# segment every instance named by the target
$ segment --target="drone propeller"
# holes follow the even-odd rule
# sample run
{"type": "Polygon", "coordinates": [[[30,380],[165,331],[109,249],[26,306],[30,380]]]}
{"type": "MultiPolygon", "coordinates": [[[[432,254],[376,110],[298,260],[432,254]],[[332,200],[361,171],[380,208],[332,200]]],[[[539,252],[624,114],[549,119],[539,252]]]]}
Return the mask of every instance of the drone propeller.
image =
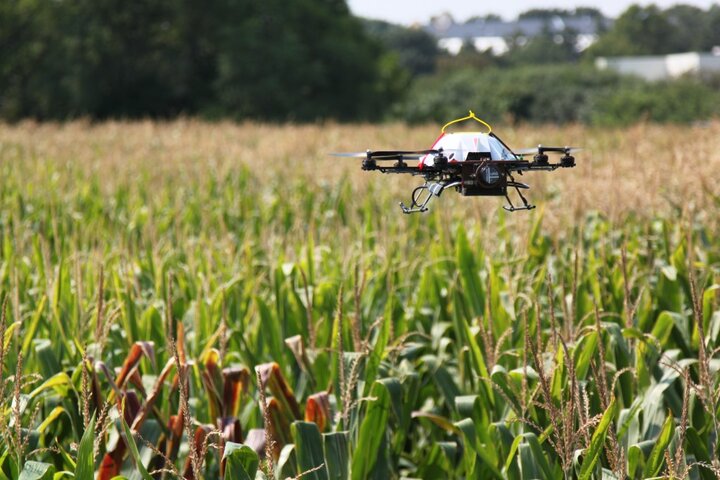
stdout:
{"type": "Polygon", "coordinates": [[[538,154],[542,149],[542,152],[552,152],[568,154],[584,150],[580,147],[548,147],[539,145],[536,147],[513,150],[514,153],[518,155],[527,155],[538,154]]]}
{"type": "Polygon", "coordinates": [[[379,160],[387,159],[388,160],[397,159],[401,157],[408,159],[416,158],[420,158],[429,154],[437,154],[443,152],[440,150],[428,149],[430,150],[417,150],[413,151],[403,150],[369,151],[363,152],[349,152],[331,153],[330,155],[338,157],[363,158],[367,159],[367,158],[379,160]]]}
{"type": "Polygon", "coordinates": [[[334,152],[329,154],[329,155],[337,157],[358,158],[366,158],[367,156],[367,152],[334,152]]]}
{"type": "Polygon", "coordinates": [[[413,151],[407,150],[389,150],[377,151],[355,152],[350,152],[330,153],[330,155],[338,157],[363,158],[363,159],[380,160],[419,159],[429,155],[445,155],[452,159],[454,155],[464,155],[469,153],[466,149],[458,148],[442,148],[438,149],[417,150],[413,151]]]}

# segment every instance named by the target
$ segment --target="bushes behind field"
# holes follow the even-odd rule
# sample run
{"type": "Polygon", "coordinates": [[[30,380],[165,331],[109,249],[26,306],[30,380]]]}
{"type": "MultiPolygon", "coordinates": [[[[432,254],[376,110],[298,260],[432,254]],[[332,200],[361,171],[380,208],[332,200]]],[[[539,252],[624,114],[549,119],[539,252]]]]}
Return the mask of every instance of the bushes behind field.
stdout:
{"type": "Polygon", "coordinates": [[[642,120],[674,123],[700,121],[720,115],[720,89],[712,87],[713,79],[684,78],[670,82],[650,83],[638,78],[621,76],[613,72],[600,71],[590,66],[566,65],[545,65],[505,69],[495,68],[483,70],[463,69],[420,78],[413,85],[403,102],[394,108],[392,116],[414,122],[442,122],[458,116],[470,108],[486,117],[515,122],[554,122],[561,123],[578,122],[603,125],[623,125],[642,120]]]}

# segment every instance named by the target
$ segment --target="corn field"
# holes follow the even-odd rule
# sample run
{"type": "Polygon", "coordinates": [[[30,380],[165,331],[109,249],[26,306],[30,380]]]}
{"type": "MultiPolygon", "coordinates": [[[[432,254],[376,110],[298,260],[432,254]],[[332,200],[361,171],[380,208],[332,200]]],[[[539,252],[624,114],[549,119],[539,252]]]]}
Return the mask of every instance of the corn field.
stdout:
{"type": "Polygon", "coordinates": [[[720,463],[720,122],[682,128],[640,124],[623,131],[576,126],[494,128],[509,145],[580,144],[576,169],[524,176],[537,211],[510,214],[501,210],[502,198],[463,198],[446,191],[427,214],[404,216],[398,208],[417,180],[361,173],[358,163],[327,157],[329,151],[427,147],[437,134],[437,126],[213,124],[182,120],[168,123],[137,122],[0,125],[0,367],[0,479],[445,479],[563,479],[720,478],[720,463]]]}

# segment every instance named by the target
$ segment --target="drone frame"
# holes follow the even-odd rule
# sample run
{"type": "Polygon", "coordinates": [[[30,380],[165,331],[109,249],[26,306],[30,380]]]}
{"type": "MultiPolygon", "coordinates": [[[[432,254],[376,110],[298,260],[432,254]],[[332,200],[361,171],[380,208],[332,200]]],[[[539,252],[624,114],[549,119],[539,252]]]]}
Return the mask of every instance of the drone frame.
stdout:
{"type": "Polygon", "coordinates": [[[362,170],[422,176],[426,181],[412,191],[410,207],[400,201],[400,206],[404,214],[423,212],[428,211],[428,205],[433,198],[438,197],[448,188],[453,188],[464,196],[504,196],[508,203],[502,207],[509,212],[534,209],[536,205],[530,204],[521,191],[531,188],[526,184],[515,180],[513,173],[520,175],[527,171],[553,171],[559,168],[570,168],[575,166],[575,159],[570,153],[576,149],[569,147],[548,147],[540,145],[535,150],[516,153],[494,134],[490,125],[469,111],[469,115],[449,122],[441,128],[442,135],[450,125],[472,119],[487,127],[486,135],[491,136],[503,146],[514,158],[506,159],[492,159],[490,153],[470,152],[463,161],[450,161],[442,148],[415,151],[401,150],[386,150],[374,151],[368,150],[364,154],[336,154],[343,156],[363,156],[362,170]],[[416,166],[410,166],[405,160],[418,160],[428,156],[433,155],[433,165],[427,165],[421,162],[416,166]],[[513,188],[521,201],[521,205],[514,205],[508,193],[513,188]],[[549,162],[548,152],[563,154],[557,163],[549,162]],[[524,156],[534,153],[532,160],[525,160],[524,156]]]}
{"type": "MultiPolygon", "coordinates": [[[[534,209],[535,205],[530,204],[521,191],[530,188],[527,184],[515,180],[513,173],[521,175],[526,171],[553,171],[559,168],[575,167],[575,158],[569,154],[569,147],[544,147],[540,146],[532,161],[522,159],[512,160],[470,159],[460,162],[449,162],[441,150],[428,150],[415,152],[407,151],[366,151],[366,157],[362,163],[362,170],[386,173],[407,174],[424,177],[425,183],[415,188],[412,193],[410,207],[400,203],[402,211],[407,214],[427,211],[429,202],[435,197],[439,197],[446,188],[454,188],[464,196],[504,196],[507,202],[503,208],[509,212],[534,209]],[[435,155],[434,165],[411,166],[405,161],[429,154],[435,155]],[[558,152],[564,154],[557,163],[550,163],[546,152],[558,152]],[[523,205],[514,205],[508,193],[508,189],[514,189],[523,205]],[[483,172],[493,171],[497,181],[486,181],[483,177],[483,172]],[[385,162],[395,160],[394,164],[386,166],[385,162]]],[[[496,135],[490,133],[493,137],[502,142],[496,135]]]]}

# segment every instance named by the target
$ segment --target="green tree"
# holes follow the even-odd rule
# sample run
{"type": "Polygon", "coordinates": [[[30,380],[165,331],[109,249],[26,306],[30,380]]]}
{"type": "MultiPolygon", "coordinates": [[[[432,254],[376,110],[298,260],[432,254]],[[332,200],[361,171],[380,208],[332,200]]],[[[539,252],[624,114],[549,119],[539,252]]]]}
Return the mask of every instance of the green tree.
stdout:
{"type": "Polygon", "coordinates": [[[669,22],[672,27],[669,33],[671,36],[671,47],[673,52],[694,51],[703,49],[704,37],[707,33],[705,29],[706,19],[707,13],[698,7],[680,4],[672,7],[666,10],[665,14],[669,22]]]}
{"type": "Polygon", "coordinates": [[[645,7],[634,5],[626,10],[616,21],[611,29],[586,51],[590,57],[600,56],[665,54],[674,51],[673,40],[673,26],[664,12],[654,5],[645,7]]]}
{"type": "Polygon", "coordinates": [[[61,30],[63,21],[62,4],[58,2],[44,2],[40,0],[8,0],[0,3],[0,49],[3,53],[0,57],[0,115],[5,118],[16,119],[32,115],[38,112],[50,112],[62,105],[65,97],[61,73],[64,67],[60,53],[62,48],[61,30]],[[53,89],[59,95],[48,95],[53,89]]]}
{"type": "Polygon", "coordinates": [[[601,21],[606,19],[600,10],[592,7],[579,7],[574,9],[545,8],[533,9],[528,10],[518,15],[518,19],[534,19],[549,20],[555,17],[567,18],[580,17],[590,17],[596,20],[601,21]]]}
{"type": "Polygon", "coordinates": [[[558,63],[573,62],[579,57],[575,47],[577,39],[575,32],[567,28],[561,32],[552,32],[547,26],[540,35],[527,39],[514,36],[508,39],[509,51],[503,56],[506,62],[513,65],[558,63]]]}
{"type": "Polygon", "coordinates": [[[437,46],[437,41],[435,37],[420,28],[409,28],[377,20],[362,20],[368,33],[379,41],[390,51],[396,54],[401,67],[405,68],[413,75],[419,75],[431,73],[435,70],[436,60],[440,52],[437,46]]]}
{"type": "Polygon", "coordinates": [[[455,55],[445,52],[438,57],[437,63],[439,71],[443,72],[468,69],[468,67],[478,71],[492,66],[499,65],[503,58],[494,56],[491,50],[479,51],[475,46],[471,39],[466,39],[463,43],[459,52],[455,55]]]}
{"type": "Polygon", "coordinates": [[[706,51],[710,50],[715,47],[720,47],[720,4],[713,4],[710,8],[705,16],[705,20],[703,28],[703,40],[700,46],[700,49],[706,51]]]}
{"type": "Polygon", "coordinates": [[[344,0],[299,0],[295,2],[239,0],[218,0],[206,3],[200,0],[76,0],[70,1],[4,0],[0,6],[0,116],[10,119],[29,117],[61,119],[85,115],[91,118],[161,116],[201,113],[246,118],[315,120],[329,117],[341,119],[377,118],[406,86],[408,79],[395,57],[387,54],[381,45],[367,36],[358,20],[352,17],[344,0]]]}
{"type": "Polygon", "coordinates": [[[225,21],[219,34],[218,55],[218,76],[214,84],[217,94],[214,112],[242,118],[247,117],[284,120],[310,120],[329,117],[341,119],[373,118],[380,115],[386,102],[390,102],[400,88],[390,83],[402,75],[394,62],[386,58],[379,43],[368,38],[358,20],[351,16],[344,0],[301,0],[294,2],[267,0],[263,2],[225,0],[225,21]]]}

